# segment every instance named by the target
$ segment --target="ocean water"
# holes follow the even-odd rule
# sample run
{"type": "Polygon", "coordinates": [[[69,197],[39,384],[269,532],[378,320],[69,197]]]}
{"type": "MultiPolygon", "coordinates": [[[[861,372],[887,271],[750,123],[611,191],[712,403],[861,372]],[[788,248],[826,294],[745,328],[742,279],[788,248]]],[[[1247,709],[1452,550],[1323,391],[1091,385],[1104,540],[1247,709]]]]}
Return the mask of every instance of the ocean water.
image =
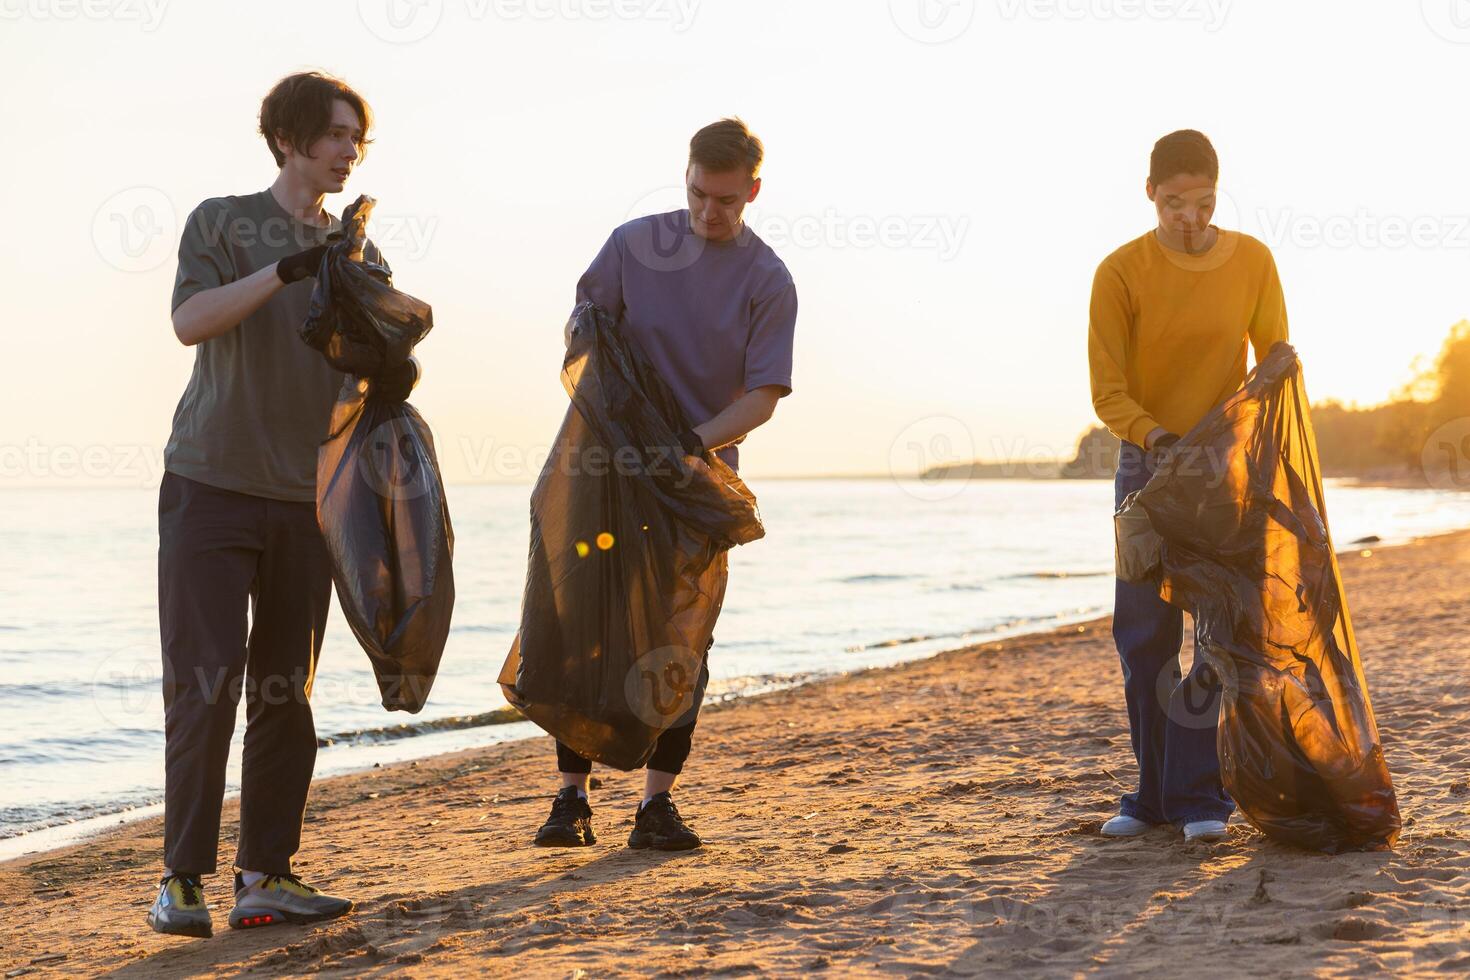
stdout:
{"type": "MultiPolygon", "coordinates": [[[[876,480],[754,481],[768,537],[731,553],[729,588],[711,659],[711,697],[730,697],[828,674],[911,659],[997,635],[1044,629],[1109,612],[1112,600],[1112,484],[1101,481],[979,481],[943,486],[876,480]]],[[[23,851],[34,830],[156,805],[162,790],[163,717],[156,603],[156,492],[118,489],[5,490],[7,526],[0,568],[0,840],[0,857],[23,851]]],[[[426,732],[395,727],[487,712],[505,704],[495,680],[518,622],[528,536],[527,486],[460,486],[448,490],[455,523],[458,603],[452,633],[429,705],[416,717],[383,711],[368,662],[334,605],[313,693],[317,731],[335,740],[318,754],[318,775],[537,733],[527,722],[426,732]]],[[[1329,485],[1328,508],[1337,548],[1373,534],[1387,543],[1470,526],[1470,494],[1329,485]]],[[[243,711],[231,761],[237,766],[243,711]]]]}

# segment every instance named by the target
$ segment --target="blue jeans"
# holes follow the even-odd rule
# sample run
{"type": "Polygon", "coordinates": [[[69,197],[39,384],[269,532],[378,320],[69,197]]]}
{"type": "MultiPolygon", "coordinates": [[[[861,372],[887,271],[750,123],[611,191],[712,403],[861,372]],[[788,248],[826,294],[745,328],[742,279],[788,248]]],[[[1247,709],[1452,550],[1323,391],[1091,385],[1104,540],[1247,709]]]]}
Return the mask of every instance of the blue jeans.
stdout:
{"type": "MultiPolygon", "coordinates": [[[[1121,659],[1132,746],[1139,768],[1139,787],[1122,798],[1120,813],[1153,823],[1182,823],[1200,820],[1226,820],[1235,807],[1221,784],[1216,738],[1221,689],[1214,671],[1200,654],[1197,635],[1194,662],[1188,675],[1182,677],[1179,660],[1183,639],[1183,611],[1163,601],[1152,586],[1116,581],[1113,635],[1121,659]]],[[[1115,509],[1129,493],[1142,488],[1153,473],[1153,460],[1138,446],[1126,441],[1122,443],[1115,483],[1115,509]]]]}

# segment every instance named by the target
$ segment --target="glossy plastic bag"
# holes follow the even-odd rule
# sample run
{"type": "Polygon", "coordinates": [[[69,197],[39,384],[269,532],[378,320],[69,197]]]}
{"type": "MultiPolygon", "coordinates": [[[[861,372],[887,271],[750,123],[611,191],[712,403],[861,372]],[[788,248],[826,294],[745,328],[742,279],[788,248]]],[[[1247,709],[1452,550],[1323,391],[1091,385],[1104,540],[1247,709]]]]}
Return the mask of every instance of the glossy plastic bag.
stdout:
{"type": "Polygon", "coordinates": [[[1250,822],[1268,836],[1306,848],[1329,852],[1392,847],[1400,831],[1400,817],[1371,707],[1326,520],[1320,470],[1298,358],[1291,346],[1279,342],[1248,377],[1242,388],[1205,417],[1169,451],[1146,486],[1128,497],[1119,513],[1119,564],[1139,570],[1137,581],[1153,582],[1165,600],[1192,613],[1198,623],[1199,647],[1224,685],[1217,741],[1224,786],[1250,822]],[[1158,541],[1137,523],[1141,513],[1158,541]]]}
{"type": "MultiPolygon", "coordinates": [[[[334,407],[329,434],[318,451],[317,514],[331,560],[338,599],[348,623],[372,663],[385,709],[418,712],[427,700],[449,632],[455,593],[452,566],[453,532],[430,430],[411,405],[377,396],[364,378],[348,377],[334,407]]],[[[394,289],[386,266],[363,259],[372,198],[361,197],[343,215],[345,238],[330,247],[322,264],[302,337],[339,369],[354,375],[372,375],[403,364],[433,325],[430,306],[394,289]]]]}
{"type": "Polygon", "coordinates": [[[680,719],[700,695],[699,673],[725,591],[727,549],[763,536],[754,497],[727,464],[710,453],[701,460],[683,456],[676,435],[689,425],[664,382],[601,309],[585,303],[575,310],[561,379],[572,401],[531,497],[531,540],[521,626],[499,678],[508,700],[532,720],[582,756],[627,771],[645,764],[660,733],[680,719]]]}

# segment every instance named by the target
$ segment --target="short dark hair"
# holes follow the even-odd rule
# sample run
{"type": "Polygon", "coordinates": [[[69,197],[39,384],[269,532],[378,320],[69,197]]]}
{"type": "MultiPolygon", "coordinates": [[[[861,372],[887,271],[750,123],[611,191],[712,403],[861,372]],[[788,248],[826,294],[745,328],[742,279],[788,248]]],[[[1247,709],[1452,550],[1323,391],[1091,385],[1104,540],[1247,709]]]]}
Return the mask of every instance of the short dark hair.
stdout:
{"type": "Polygon", "coordinates": [[[716,172],[745,169],[751,179],[757,178],[763,159],[763,144],[738,117],[728,117],[701,128],[690,140],[689,163],[699,165],[709,171],[716,172]]]}
{"type": "Polygon", "coordinates": [[[1201,132],[1194,130],[1181,130],[1166,135],[1157,141],[1151,154],[1149,180],[1155,186],[1180,174],[1196,174],[1208,176],[1212,181],[1218,181],[1219,163],[1217,154],[1209,139],[1201,132]]]}
{"type": "Polygon", "coordinates": [[[277,142],[276,133],[282,134],[285,142],[298,152],[308,156],[310,146],[330,129],[334,101],[339,99],[347,102],[356,111],[363,133],[360,143],[363,147],[372,142],[368,137],[373,121],[371,109],[365,99],[342,80],[326,74],[312,71],[293,74],[282,78],[262,101],[259,118],[259,131],[266,141],[279,167],[284,166],[285,156],[277,142]]]}

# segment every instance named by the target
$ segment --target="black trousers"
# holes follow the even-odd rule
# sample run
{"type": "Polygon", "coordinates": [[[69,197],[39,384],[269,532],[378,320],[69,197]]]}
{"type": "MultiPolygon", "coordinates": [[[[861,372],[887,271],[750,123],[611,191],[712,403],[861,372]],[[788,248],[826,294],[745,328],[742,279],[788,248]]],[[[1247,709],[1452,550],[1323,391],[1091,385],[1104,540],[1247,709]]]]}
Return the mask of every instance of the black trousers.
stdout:
{"type": "Polygon", "coordinates": [[[298,848],[316,751],[316,738],[309,698],[330,600],[332,572],[312,503],[280,501],[219,489],[166,472],[159,496],[159,607],[163,660],[165,720],[165,866],[175,871],[206,874],[215,872],[227,759],[242,693],[247,707],[242,762],[241,815],[236,867],[268,873],[287,873],[298,848]]]}
{"type": "MultiPolygon", "coordinates": [[[[645,768],[676,775],[680,774],[691,752],[693,734],[709,678],[708,656],[714,640],[712,636],[705,653],[691,706],[676,723],[661,734],[655,745],[655,750],[645,768]]],[[[592,772],[592,763],[559,741],[556,743],[559,773],[584,774],[592,772]]]]}

